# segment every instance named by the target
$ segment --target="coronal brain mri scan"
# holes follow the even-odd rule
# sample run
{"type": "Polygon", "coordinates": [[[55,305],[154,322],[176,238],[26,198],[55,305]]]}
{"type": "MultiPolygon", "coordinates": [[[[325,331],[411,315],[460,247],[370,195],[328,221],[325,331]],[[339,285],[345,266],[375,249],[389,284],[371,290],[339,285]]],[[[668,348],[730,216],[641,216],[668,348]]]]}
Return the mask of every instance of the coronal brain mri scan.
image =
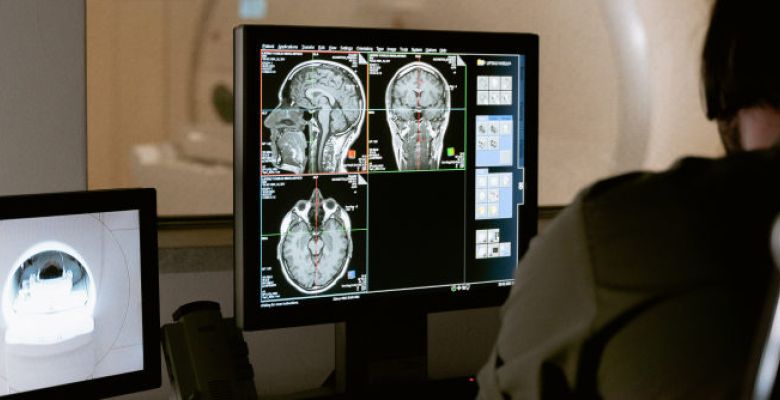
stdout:
{"type": "Polygon", "coordinates": [[[451,105],[449,85],[444,76],[433,66],[425,62],[415,61],[404,66],[395,73],[386,89],[385,101],[387,109],[387,122],[392,134],[392,142],[398,170],[418,170],[439,169],[444,139],[448,123],[451,105]]]}
{"type": "Polygon", "coordinates": [[[352,255],[353,247],[350,217],[344,209],[335,199],[325,197],[319,188],[315,188],[308,199],[299,200],[283,218],[281,226],[281,237],[278,247],[277,256],[282,268],[284,276],[289,284],[303,294],[314,294],[323,292],[334,286],[344,275],[352,255]]]}
{"type": "Polygon", "coordinates": [[[345,172],[344,162],[350,147],[359,136],[365,117],[366,104],[365,91],[360,80],[354,71],[346,66],[337,62],[326,60],[313,60],[300,63],[291,70],[282,83],[278,93],[278,103],[262,124],[271,131],[272,164],[280,170],[290,173],[345,172]]]}
{"type": "Polygon", "coordinates": [[[0,271],[2,316],[0,323],[0,396],[135,371],[143,370],[143,342],[141,318],[140,237],[137,211],[112,212],[0,220],[0,271]]]}

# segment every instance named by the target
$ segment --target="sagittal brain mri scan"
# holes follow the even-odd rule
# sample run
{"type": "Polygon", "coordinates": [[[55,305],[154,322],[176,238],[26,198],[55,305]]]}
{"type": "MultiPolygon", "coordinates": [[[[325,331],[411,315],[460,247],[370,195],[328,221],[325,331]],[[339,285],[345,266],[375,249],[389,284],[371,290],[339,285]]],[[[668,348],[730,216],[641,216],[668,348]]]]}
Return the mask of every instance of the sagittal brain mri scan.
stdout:
{"type": "Polygon", "coordinates": [[[319,188],[315,188],[308,200],[299,200],[283,218],[281,226],[281,237],[278,247],[277,256],[282,268],[284,276],[289,284],[302,293],[313,294],[324,292],[334,286],[343,276],[351,259],[353,246],[351,235],[351,224],[350,217],[341,205],[332,198],[325,198],[319,188]]]}
{"type": "Polygon", "coordinates": [[[392,143],[397,165],[400,170],[420,170],[439,169],[444,138],[449,120],[451,104],[449,85],[444,76],[435,68],[427,63],[417,61],[408,64],[397,71],[390,81],[386,90],[385,100],[387,111],[387,121],[392,134],[392,143]]]}
{"type": "Polygon", "coordinates": [[[359,135],[365,118],[366,99],[363,85],[353,70],[339,63],[326,60],[314,60],[303,62],[294,67],[285,78],[278,92],[278,104],[262,124],[271,131],[272,164],[279,169],[290,173],[347,172],[344,163],[348,151],[359,135]]]}

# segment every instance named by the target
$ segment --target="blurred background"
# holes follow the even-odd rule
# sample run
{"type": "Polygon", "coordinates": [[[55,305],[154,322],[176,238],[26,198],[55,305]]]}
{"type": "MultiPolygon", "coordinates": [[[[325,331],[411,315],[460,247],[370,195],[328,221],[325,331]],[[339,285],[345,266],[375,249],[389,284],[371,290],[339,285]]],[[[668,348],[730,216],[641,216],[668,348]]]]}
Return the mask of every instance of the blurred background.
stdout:
{"type": "Polygon", "coordinates": [[[232,28],[238,24],[277,24],[523,32],[540,34],[540,205],[568,204],[582,187],[600,178],[635,169],[664,169],[683,155],[718,156],[721,152],[715,125],[704,119],[698,72],[701,44],[706,28],[710,0],[483,0],[246,0],[87,0],[88,188],[157,186],[161,215],[232,214],[232,28]]]}
{"type": "MultiPolygon", "coordinates": [[[[710,0],[283,0],[86,0],[87,26],[87,84],[88,188],[157,186],[160,215],[169,216],[231,215],[232,211],[232,125],[229,120],[232,89],[232,28],[241,23],[523,32],[540,34],[540,157],[539,191],[541,205],[567,205],[580,189],[598,179],[635,169],[664,169],[684,155],[720,156],[721,152],[715,125],[704,118],[699,81],[699,60],[710,0]]],[[[332,372],[334,361],[334,330],[332,324],[246,333],[260,394],[282,393],[316,387],[332,372]]],[[[232,315],[232,227],[228,227],[216,247],[200,248],[187,235],[183,249],[177,235],[188,232],[161,231],[161,317],[164,322],[178,306],[192,300],[209,299],[222,303],[224,316],[232,315]]],[[[429,318],[429,376],[435,379],[473,374],[484,362],[498,330],[498,308],[431,314],[429,318]]],[[[167,398],[171,390],[166,378],[161,389],[125,397],[129,399],[167,398]]],[[[214,246],[214,232],[208,232],[210,246],[214,246]]]]}

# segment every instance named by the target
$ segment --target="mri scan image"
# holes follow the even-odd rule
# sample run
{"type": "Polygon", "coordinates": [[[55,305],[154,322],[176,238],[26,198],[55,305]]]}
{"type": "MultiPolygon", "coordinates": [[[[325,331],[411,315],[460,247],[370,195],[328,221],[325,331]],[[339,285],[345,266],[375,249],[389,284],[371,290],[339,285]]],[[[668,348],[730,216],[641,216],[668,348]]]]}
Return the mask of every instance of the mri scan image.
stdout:
{"type": "Polygon", "coordinates": [[[352,256],[353,244],[351,236],[351,224],[350,217],[341,205],[332,198],[325,197],[319,188],[315,188],[308,199],[298,201],[284,217],[281,226],[281,237],[277,251],[277,257],[285,278],[290,285],[300,292],[307,295],[321,293],[333,287],[344,275],[352,256]]]}
{"type": "Polygon", "coordinates": [[[387,112],[387,122],[391,131],[393,148],[398,170],[423,170],[438,169],[441,159],[444,138],[449,120],[451,105],[449,85],[444,76],[433,66],[425,62],[415,61],[404,66],[395,73],[387,87],[385,97],[387,112]]]}
{"type": "Polygon", "coordinates": [[[310,60],[296,65],[288,74],[279,88],[277,105],[264,120],[263,124],[271,133],[270,142],[272,153],[271,163],[279,170],[294,174],[326,172],[346,172],[344,162],[350,148],[360,134],[365,117],[366,105],[365,91],[360,80],[354,71],[343,64],[326,60],[310,60]]]}

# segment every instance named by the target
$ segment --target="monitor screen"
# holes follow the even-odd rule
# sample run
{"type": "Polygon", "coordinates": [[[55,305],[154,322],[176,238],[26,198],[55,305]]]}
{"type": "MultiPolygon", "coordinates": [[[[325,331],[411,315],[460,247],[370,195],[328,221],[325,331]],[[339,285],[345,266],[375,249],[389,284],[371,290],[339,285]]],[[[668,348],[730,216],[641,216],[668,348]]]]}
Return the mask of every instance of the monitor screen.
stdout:
{"type": "Polygon", "coordinates": [[[518,260],[536,230],[537,77],[538,39],[535,35],[487,33],[249,26],[236,29],[236,202],[237,318],[246,329],[272,327],[349,318],[349,313],[410,305],[424,311],[496,304],[507,294],[518,260]]]}
{"type": "Polygon", "coordinates": [[[0,198],[0,285],[1,289],[0,398],[15,394],[28,394],[34,398],[49,395],[61,396],[68,392],[57,392],[58,388],[84,394],[116,394],[159,385],[159,351],[156,340],[149,346],[150,330],[157,331],[159,324],[158,312],[147,312],[157,297],[148,293],[156,289],[156,260],[149,261],[150,254],[156,258],[156,247],[150,248],[150,215],[149,196],[153,207],[154,191],[123,191],[125,198],[113,203],[120,192],[82,193],[0,198]],[[128,377],[145,375],[156,370],[158,377],[134,386],[127,386],[128,377]]]}

